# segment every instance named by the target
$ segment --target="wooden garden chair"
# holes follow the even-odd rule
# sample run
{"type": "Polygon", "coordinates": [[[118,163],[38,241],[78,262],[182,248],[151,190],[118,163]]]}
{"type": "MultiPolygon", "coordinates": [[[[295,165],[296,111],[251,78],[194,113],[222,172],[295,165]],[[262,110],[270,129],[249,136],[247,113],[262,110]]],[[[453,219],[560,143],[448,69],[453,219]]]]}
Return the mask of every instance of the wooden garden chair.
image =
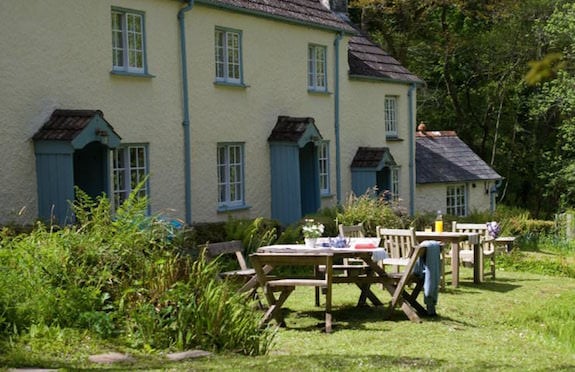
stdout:
{"type": "Polygon", "coordinates": [[[460,248],[459,255],[461,263],[470,263],[473,265],[479,265],[480,281],[483,281],[484,271],[484,264],[486,257],[489,261],[490,267],[489,273],[493,279],[495,279],[496,273],[495,255],[496,251],[493,238],[489,234],[487,228],[487,224],[475,223],[459,223],[453,220],[452,225],[452,232],[477,233],[479,236],[479,242],[482,254],[479,258],[479,262],[475,262],[473,251],[473,247],[466,242],[465,241],[460,243],[460,248]]]}

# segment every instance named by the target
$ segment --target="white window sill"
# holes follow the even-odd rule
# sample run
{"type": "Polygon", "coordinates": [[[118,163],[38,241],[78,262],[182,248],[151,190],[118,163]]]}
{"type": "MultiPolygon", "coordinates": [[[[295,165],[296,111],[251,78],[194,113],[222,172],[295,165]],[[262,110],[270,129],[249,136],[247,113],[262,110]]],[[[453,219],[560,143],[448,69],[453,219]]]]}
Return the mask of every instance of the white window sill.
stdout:
{"type": "Polygon", "coordinates": [[[232,205],[230,206],[226,205],[222,205],[218,206],[217,212],[220,213],[222,213],[234,211],[246,210],[251,208],[251,206],[244,204],[240,205],[232,205]]]}
{"type": "Polygon", "coordinates": [[[111,75],[122,76],[130,77],[145,78],[155,78],[156,76],[151,74],[145,73],[128,72],[126,71],[113,70],[109,72],[111,75]]]}

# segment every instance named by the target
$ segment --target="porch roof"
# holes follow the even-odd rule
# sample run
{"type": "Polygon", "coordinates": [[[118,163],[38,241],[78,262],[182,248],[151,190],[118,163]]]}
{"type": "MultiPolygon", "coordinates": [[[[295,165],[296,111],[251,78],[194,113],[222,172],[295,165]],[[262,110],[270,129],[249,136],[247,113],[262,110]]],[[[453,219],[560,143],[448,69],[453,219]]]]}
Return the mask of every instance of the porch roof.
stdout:
{"type": "Polygon", "coordinates": [[[104,119],[102,111],[98,110],[68,110],[56,109],[52,114],[46,123],[36,132],[32,138],[35,142],[46,141],[70,142],[75,149],[83,148],[86,144],[94,141],[98,141],[104,143],[110,147],[117,147],[121,139],[110,124],[104,119]]]}

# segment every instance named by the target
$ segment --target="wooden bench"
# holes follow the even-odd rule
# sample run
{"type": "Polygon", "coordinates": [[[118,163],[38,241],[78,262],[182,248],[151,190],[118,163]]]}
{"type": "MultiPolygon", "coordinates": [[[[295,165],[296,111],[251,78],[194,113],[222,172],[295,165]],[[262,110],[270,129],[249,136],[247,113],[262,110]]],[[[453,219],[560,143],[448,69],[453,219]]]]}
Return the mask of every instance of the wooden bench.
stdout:
{"type": "Polygon", "coordinates": [[[330,333],[332,329],[332,288],[333,266],[333,255],[328,253],[307,254],[281,253],[255,253],[250,255],[250,259],[255,271],[260,286],[264,289],[264,293],[269,306],[262,320],[262,324],[267,324],[273,317],[279,326],[285,326],[285,324],[281,309],[283,305],[295,288],[299,286],[310,286],[318,288],[324,288],[326,297],[325,310],[325,332],[330,333]],[[317,270],[315,276],[307,277],[298,277],[292,276],[288,277],[268,276],[268,273],[278,266],[305,266],[316,267],[322,264],[326,269],[320,273],[317,270]],[[279,291],[279,296],[274,295],[279,291]]]}

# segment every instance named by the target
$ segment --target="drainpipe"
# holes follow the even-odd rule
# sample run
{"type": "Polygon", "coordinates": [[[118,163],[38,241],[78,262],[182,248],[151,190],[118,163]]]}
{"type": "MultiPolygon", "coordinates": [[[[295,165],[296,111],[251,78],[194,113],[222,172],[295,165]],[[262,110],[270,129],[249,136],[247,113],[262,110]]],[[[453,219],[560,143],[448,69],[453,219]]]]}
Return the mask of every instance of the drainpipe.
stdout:
{"type": "Polygon", "coordinates": [[[183,110],[183,117],[184,153],[185,202],[185,218],[186,224],[190,225],[192,221],[191,194],[191,156],[190,133],[189,97],[188,88],[187,61],[185,30],[185,12],[191,10],[194,4],[194,0],[187,0],[187,6],[179,10],[177,15],[179,24],[180,41],[182,78],[183,100],[182,104],[183,110]]]}
{"type": "Polygon", "coordinates": [[[415,171],[416,173],[415,164],[415,117],[413,104],[414,98],[414,93],[416,89],[416,84],[414,83],[409,87],[408,94],[408,106],[409,104],[408,117],[409,122],[408,126],[409,150],[409,193],[410,197],[409,208],[409,213],[412,217],[415,213],[415,171]]]}
{"type": "Polygon", "coordinates": [[[334,123],[336,155],[336,189],[337,205],[341,204],[341,158],[340,151],[341,153],[340,142],[340,113],[339,102],[340,98],[339,79],[339,50],[340,42],[343,36],[342,32],[338,32],[334,41],[335,64],[334,65],[335,74],[334,108],[334,123]]]}

